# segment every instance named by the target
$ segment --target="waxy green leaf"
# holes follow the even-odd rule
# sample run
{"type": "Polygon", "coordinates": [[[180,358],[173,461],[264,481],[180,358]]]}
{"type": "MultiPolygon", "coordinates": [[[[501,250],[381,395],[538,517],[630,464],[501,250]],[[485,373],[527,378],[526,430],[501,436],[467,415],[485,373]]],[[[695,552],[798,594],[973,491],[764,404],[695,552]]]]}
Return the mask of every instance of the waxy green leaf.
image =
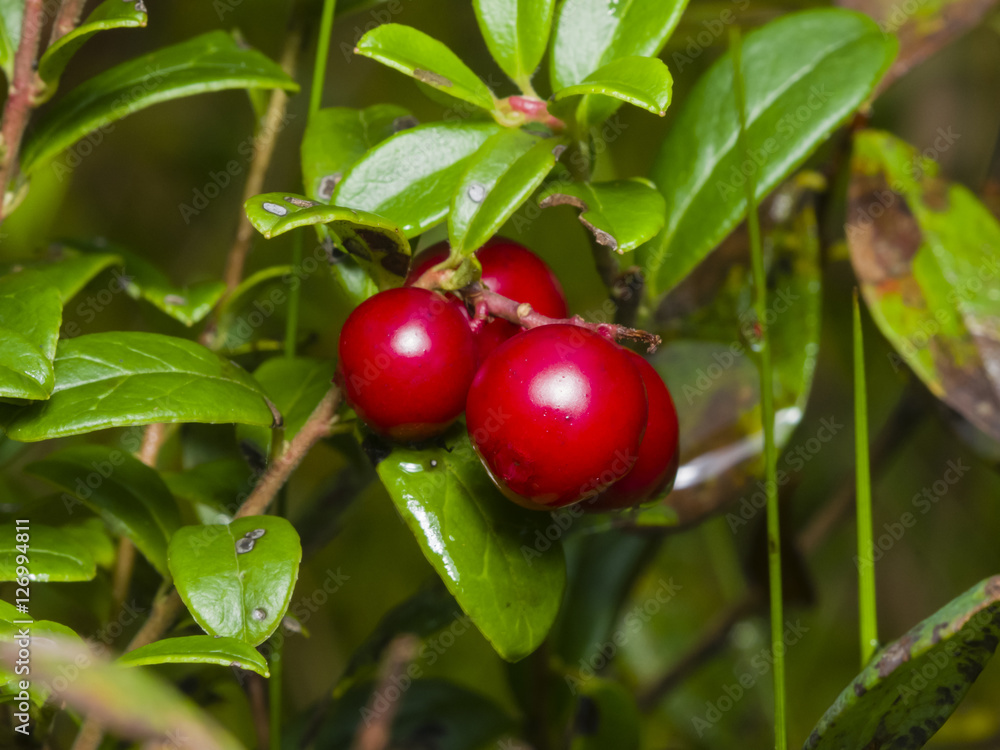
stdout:
{"type": "Polygon", "coordinates": [[[3,273],[12,278],[24,273],[26,284],[29,276],[32,284],[57,287],[61,295],[63,304],[67,303],[104,269],[121,264],[121,257],[115,254],[100,252],[80,252],[62,245],[57,247],[58,257],[53,260],[8,264],[3,268],[3,273]]]}
{"type": "Polygon", "coordinates": [[[408,238],[422,233],[443,219],[470,156],[492,135],[500,131],[500,125],[482,122],[444,122],[419,126],[399,133],[378,145],[349,170],[335,190],[331,200],[333,204],[366,211],[381,216],[400,227],[408,238]]]}
{"type": "Polygon", "coordinates": [[[234,364],[191,341],[158,334],[134,332],[112,332],[86,335],[60,342],[55,359],[55,386],[50,400],[21,407],[5,407],[0,416],[8,435],[17,440],[28,442],[84,433],[106,428],[140,424],[189,422],[270,425],[276,420],[263,392],[250,375],[234,364]]]}
{"type": "Polygon", "coordinates": [[[298,86],[280,67],[257,51],[240,45],[233,37],[223,31],[214,31],[123,63],[90,79],[60,99],[39,121],[24,144],[21,154],[21,170],[28,175],[40,164],[55,156],[92,131],[104,128],[113,122],[154,104],[196,94],[229,89],[253,88],[297,90],[298,86]]]}
{"type": "Polygon", "coordinates": [[[299,227],[325,225],[338,238],[339,244],[371,277],[380,289],[401,286],[409,269],[410,247],[405,235],[399,227],[380,216],[361,210],[318,203],[302,196],[284,193],[268,193],[249,198],[244,207],[247,215],[255,229],[269,239],[299,227]]]}
{"type": "Polygon", "coordinates": [[[201,635],[162,639],[121,655],[116,662],[119,666],[143,666],[157,664],[214,664],[226,667],[234,666],[255,672],[266,678],[270,676],[266,660],[256,649],[242,641],[232,638],[201,635]]]}
{"type": "Polygon", "coordinates": [[[184,526],[173,537],[168,550],[169,567],[179,594],[198,624],[209,634],[234,638],[253,646],[260,645],[278,626],[287,609],[297,578],[302,551],[297,533],[288,521],[275,515],[238,518],[228,525],[184,526]]]}
{"type": "Polygon", "coordinates": [[[380,104],[361,109],[338,107],[321,109],[310,118],[301,145],[301,162],[306,194],[312,199],[328,202],[336,186],[348,168],[360,159],[367,151],[394,134],[415,125],[416,121],[408,111],[396,105],[380,104]]]}
{"type": "Polygon", "coordinates": [[[51,395],[54,384],[54,360],[62,316],[63,299],[57,287],[37,283],[38,275],[30,272],[0,277],[0,397],[39,400],[47,399],[51,395]]]}
{"type": "Polygon", "coordinates": [[[562,205],[572,205],[580,210],[579,220],[594,236],[597,242],[619,253],[631,251],[656,235],[663,225],[664,200],[650,181],[640,178],[631,179],[597,183],[561,182],[544,189],[539,197],[539,205],[543,208],[562,205]]]}
{"type": "Polygon", "coordinates": [[[146,300],[167,315],[189,327],[201,321],[209,314],[225,293],[225,284],[219,281],[206,281],[184,286],[179,286],[172,283],[165,273],[143,258],[125,251],[119,251],[123,261],[123,276],[127,280],[125,291],[133,298],[146,300]]]}
{"type": "Polygon", "coordinates": [[[580,83],[568,86],[555,92],[554,97],[557,101],[573,95],[599,94],[629,103],[659,115],[663,115],[671,100],[673,79],[665,63],[655,58],[633,56],[613,60],[587,76],[580,83]]]}
{"type": "Polygon", "coordinates": [[[180,515],[174,498],[156,471],[125,451],[101,445],[68,447],[28,466],[25,473],[42,478],[65,490],[104,519],[115,534],[130,538],[137,548],[162,575],[167,575],[166,551],[169,539],[180,526],[180,515]]]}
{"type": "Polygon", "coordinates": [[[137,28],[146,26],[147,14],[143,0],[104,0],[80,25],[58,39],[47,48],[38,61],[37,72],[44,85],[40,99],[47,100],[55,93],[60,78],[70,60],[83,44],[97,33],[106,30],[120,28],[137,28]]]}
{"type": "Polygon", "coordinates": [[[899,354],[892,363],[895,370],[905,361],[934,394],[995,440],[1000,440],[1000,297],[996,291],[1000,268],[996,249],[1000,247],[1000,223],[968,189],[939,178],[937,164],[921,156],[917,149],[885,132],[864,130],[856,136],[848,201],[847,237],[852,261],[868,306],[877,325],[899,354]]]}
{"type": "Polygon", "coordinates": [[[733,64],[727,53],[704,74],[687,97],[653,164],[651,176],[666,200],[666,223],[661,233],[638,252],[651,296],[670,290],[736,227],[746,213],[745,171],[755,170],[758,202],[766,196],[866,100],[894,58],[897,44],[864,15],[838,9],[817,9],[785,15],[748,35],[743,46],[743,73],[746,89],[747,133],[750,154],[741,153],[737,144],[739,126],[733,89],[733,64]]]}
{"type": "Polygon", "coordinates": [[[28,580],[38,582],[67,582],[92,580],[96,574],[96,563],[90,551],[76,540],[72,534],[64,532],[61,528],[32,523],[28,532],[29,541],[27,550],[19,550],[16,526],[12,524],[0,525],[0,582],[17,581],[17,568],[22,565],[28,570],[28,580]],[[18,558],[21,554],[27,558],[27,562],[18,563],[18,558]]]}
{"type": "Polygon", "coordinates": [[[995,651],[1000,637],[1000,576],[995,576],[979,583],[874,655],[871,661],[843,691],[812,732],[804,746],[804,750],[840,750],[844,748],[896,748],[912,750],[923,747],[954,711],[995,651]]]}
{"type": "Polygon", "coordinates": [[[519,130],[503,129],[488,139],[470,159],[454,193],[448,218],[449,238],[453,252],[471,255],[493,236],[544,180],[565,148],[565,141],[554,138],[539,138],[519,130]]]}
{"type": "Polygon", "coordinates": [[[464,425],[458,424],[435,446],[418,450],[396,446],[376,468],[396,508],[416,537],[422,551],[460,605],[503,659],[514,662],[533,652],[545,638],[557,614],[565,582],[565,563],[560,544],[545,537],[544,530],[552,521],[549,515],[520,508],[502,496],[493,484],[473,450],[464,425]]]}
{"type": "Polygon", "coordinates": [[[443,43],[412,27],[388,22],[370,30],[357,42],[355,53],[376,60],[444,93],[489,111],[494,107],[494,97],[485,83],[443,43]]]}
{"type": "Polygon", "coordinates": [[[532,91],[531,79],[545,52],[552,23],[555,0],[473,0],[477,21],[490,53],[505,73],[526,93],[532,91]]]}

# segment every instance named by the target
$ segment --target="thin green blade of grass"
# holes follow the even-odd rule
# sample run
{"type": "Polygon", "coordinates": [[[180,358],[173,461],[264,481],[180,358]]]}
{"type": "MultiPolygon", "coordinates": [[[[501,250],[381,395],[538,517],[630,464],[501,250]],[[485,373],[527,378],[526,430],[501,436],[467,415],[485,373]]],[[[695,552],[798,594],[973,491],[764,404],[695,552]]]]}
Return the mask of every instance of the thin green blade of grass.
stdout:
{"type": "MultiPolygon", "coordinates": [[[[750,242],[755,295],[754,305],[760,332],[758,364],[760,373],[761,407],[764,441],[767,501],[767,533],[770,603],[771,641],[774,662],[773,679],[774,701],[775,744],[777,750],[787,750],[787,723],[783,629],[784,625],[780,533],[777,488],[777,457],[774,432],[775,415],[771,353],[768,327],[766,323],[767,293],[756,193],[756,175],[752,171],[745,183],[747,198],[747,220],[750,242]]],[[[729,36],[734,72],[734,84],[739,120],[739,149],[746,155],[751,154],[747,131],[746,98],[742,68],[741,35],[739,27],[731,27],[729,36]]]]}

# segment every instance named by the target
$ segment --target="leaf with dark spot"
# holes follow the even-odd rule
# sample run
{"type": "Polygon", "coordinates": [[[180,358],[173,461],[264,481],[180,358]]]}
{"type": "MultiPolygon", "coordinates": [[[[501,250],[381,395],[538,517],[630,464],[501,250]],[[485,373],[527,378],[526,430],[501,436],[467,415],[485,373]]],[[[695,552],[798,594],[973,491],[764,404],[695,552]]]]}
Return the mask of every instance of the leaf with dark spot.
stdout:
{"type": "Polygon", "coordinates": [[[863,131],[856,136],[849,193],[847,235],[852,261],[873,319],[900,355],[891,361],[895,370],[906,363],[932,392],[990,437],[1000,440],[1000,296],[997,292],[1000,264],[996,251],[1000,244],[1000,224],[969,190],[939,178],[937,165],[908,144],[883,131],[863,131]]]}
{"type": "Polygon", "coordinates": [[[981,582],[914,627],[900,639],[882,649],[842,693],[822,718],[805,744],[805,750],[841,750],[845,748],[892,748],[896,750],[915,750],[927,743],[955,709],[996,649],[1000,632],[1000,575],[981,582]]]}

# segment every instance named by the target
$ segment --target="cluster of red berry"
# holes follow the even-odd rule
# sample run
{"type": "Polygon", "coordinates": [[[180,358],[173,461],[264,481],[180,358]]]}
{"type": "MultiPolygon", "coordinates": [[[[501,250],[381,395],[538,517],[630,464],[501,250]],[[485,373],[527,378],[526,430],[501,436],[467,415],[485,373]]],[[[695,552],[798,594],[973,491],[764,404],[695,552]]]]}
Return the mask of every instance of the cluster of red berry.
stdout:
{"type": "MultiPolygon", "coordinates": [[[[499,317],[474,323],[462,298],[411,286],[423,273],[446,259],[449,249],[444,242],[419,255],[405,287],[380,292],[359,305],[346,320],[339,342],[339,375],[347,400],[370,429],[394,440],[415,442],[441,434],[464,410],[470,439],[492,478],[508,498],[529,508],[553,509],[584,501],[586,510],[605,511],[630,507],[663,493],[675,478],[678,458],[678,422],[670,392],[646,359],[581,326],[561,322],[525,330],[499,317]]],[[[567,308],[561,286],[549,267],[530,250],[510,240],[496,238],[477,252],[484,287],[552,318],[566,318],[567,308]]]]}

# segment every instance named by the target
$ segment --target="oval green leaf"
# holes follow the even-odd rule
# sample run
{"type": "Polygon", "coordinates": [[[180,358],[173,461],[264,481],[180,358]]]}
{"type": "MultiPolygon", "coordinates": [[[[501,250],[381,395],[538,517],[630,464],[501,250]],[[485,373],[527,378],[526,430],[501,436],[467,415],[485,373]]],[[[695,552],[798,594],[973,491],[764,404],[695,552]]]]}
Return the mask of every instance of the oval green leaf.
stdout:
{"type": "Polygon", "coordinates": [[[431,87],[488,111],[494,108],[494,97],[485,83],[443,43],[414,28],[400,24],[386,23],[368,31],[357,43],[355,53],[375,60],[406,74],[431,87]]]}
{"type": "Polygon", "coordinates": [[[55,287],[59,289],[64,304],[68,302],[91,280],[103,270],[111,266],[120,265],[122,259],[118,255],[100,252],[87,252],[81,253],[64,245],[59,245],[56,249],[59,255],[58,259],[51,261],[33,262],[8,264],[3,272],[13,278],[23,273],[31,276],[32,283],[55,287]]]}
{"type": "Polygon", "coordinates": [[[42,55],[38,62],[37,72],[44,85],[38,101],[48,100],[55,93],[60,78],[71,58],[86,41],[101,31],[119,28],[137,28],[146,26],[147,20],[146,9],[142,0],[106,0],[93,10],[83,23],[51,44],[42,55]]]}
{"type": "Polygon", "coordinates": [[[287,609],[297,578],[302,552],[298,535],[288,521],[275,515],[239,518],[227,525],[187,526],[180,529],[171,540],[168,552],[169,567],[179,594],[198,624],[211,635],[235,638],[252,646],[258,645],[268,638],[278,626],[287,609]]]}
{"type": "Polygon", "coordinates": [[[894,58],[898,43],[864,15],[839,9],[820,9],[788,14],[746,36],[742,60],[746,90],[747,134],[751,154],[741,154],[737,143],[739,126],[733,89],[733,68],[730,54],[723,56],[703,75],[685,101],[654,162],[650,175],[666,199],[666,222],[662,232],[639,252],[650,295],[670,290],[736,227],[746,212],[745,169],[755,169],[758,203],[769,193],[866,100],[894,58]]]}
{"type": "Polygon", "coordinates": [[[232,666],[255,672],[266,678],[270,676],[266,660],[256,649],[242,641],[232,638],[199,635],[164,639],[146,645],[124,654],[116,660],[118,665],[127,667],[166,664],[190,663],[197,664],[214,664],[227,667],[232,666]]]}
{"type": "Polygon", "coordinates": [[[400,132],[377,146],[349,170],[335,190],[331,202],[335,204],[365,211],[381,216],[400,227],[408,238],[415,236],[438,223],[447,213],[451,197],[457,188],[468,159],[492,135],[500,131],[500,125],[482,122],[443,122],[420,126],[400,132]]]}
{"type": "Polygon", "coordinates": [[[663,225],[664,202],[662,196],[649,181],[641,178],[597,183],[566,182],[549,186],[539,195],[539,205],[543,208],[561,205],[572,205],[580,210],[579,220],[594,236],[597,242],[619,253],[633,250],[656,235],[663,225]]]}
{"type": "Polygon", "coordinates": [[[470,159],[454,193],[448,218],[448,231],[452,252],[470,255],[486,243],[530,196],[546,177],[565,148],[565,141],[553,138],[540,138],[519,130],[505,128],[488,139],[470,159]]]}
{"type": "Polygon", "coordinates": [[[13,524],[0,525],[0,582],[17,581],[18,556],[24,555],[29,559],[23,566],[27,568],[29,580],[39,582],[63,582],[86,581],[93,579],[96,574],[96,564],[91,552],[70,533],[64,532],[61,528],[32,523],[29,530],[30,540],[26,550],[17,549],[16,528],[13,524]]]}
{"type": "Polygon", "coordinates": [[[0,277],[0,397],[39,400],[47,399],[51,395],[54,385],[54,361],[62,317],[63,299],[57,287],[35,283],[39,275],[29,272],[0,277]]]}
{"type": "Polygon", "coordinates": [[[406,237],[400,228],[383,217],[361,210],[318,203],[302,196],[284,193],[267,193],[250,198],[243,207],[252,225],[268,239],[299,227],[325,225],[336,235],[342,248],[368,273],[380,289],[401,286],[409,269],[410,247],[406,237]]]}
{"type": "Polygon", "coordinates": [[[568,86],[555,92],[554,97],[557,101],[573,95],[599,94],[621,100],[662,116],[671,101],[673,79],[665,63],[656,58],[632,56],[613,60],[587,76],[580,83],[568,86]]]}
{"type": "Polygon", "coordinates": [[[458,424],[436,446],[417,450],[396,446],[376,468],[397,510],[416,537],[425,556],[444,581],[448,589],[501,657],[514,662],[533,652],[545,638],[557,614],[566,578],[565,563],[560,544],[544,537],[544,529],[553,522],[549,515],[520,508],[502,496],[490,479],[471,446],[464,424],[458,424]]]}
{"type": "Polygon", "coordinates": [[[310,118],[301,145],[301,162],[306,194],[312,199],[328,202],[336,186],[348,168],[360,159],[367,151],[392,135],[416,124],[415,120],[407,110],[392,104],[380,104],[361,109],[341,107],[321,109],[310,118]]]}
{"type": "Polygon", "coordinates": [[[856,137],[848,199],[847,237],[852,261],[868,306],[877,325],[899,354],[891,361],[895,370],[905,361],[933,393],[992,438],[1000,441],[1000,331],[995,323],[1000,317],[1000,296],[996,292],[1000,269],[997,253],[1000,243],[1000,223],[968,189],[938,177],[938,166],[908,144],[882,131],[863,131],[856,137]]]}
{"type": "Polygon", "coordinates": [[[981,582],[908,631],[903,637],[880,650],[865,669],[848,685],[819,722],[804,745],[804,750],[840,750],[844,748],[865,748],[888,747],[911,750],[923,747],[956,708],[993,654],[1000,639],[1000,575],[981,582]]]}
{"type": "Polygon", "coordinates": [[[479,27],[491,55],[504,72],[526,93],[532,92],[531,79],[545,52],[552,23],[555,0],[472,0],[479,27]]]}
{"type": "Polygon", "coordinates": [[[228,89],[252,88],[297,90],[298,86],[279,66],[257,51],[240,45],[231,35],[221,31],[214,31],[121,64],[86,81],[57,102],[40,120],[25,143],[21,155],[21,169],[27,175],[41,163],[55,156],[89,133],[154,104],[196,94],[228,89]]]}
{"type": "Polygon", "coordinates": [[[50,400],[23,407],[5,407],[0,414],[9,437],[26,442],[85,433],[106,428],[162,422],[169,423],[197,422],[273,425],[275,417],[263,392],[250,375],[236,365],[194,342],[159,334],[135,332],[111,332],[86,335],[60,342],[55,360],[55,386],[50,400]]]}
{"type": "Polygon", "coordinates": [[[167,576],[167,546],[170,538],[180,526],[180,514],[173,496],[157,472],[125,451],[100,445],[88,445],[63,449],[27,466],[26,473],[42,478],[61,488],[102,517],[115,534],[130,538],[137,548],[162,575],[167,576]]]}

